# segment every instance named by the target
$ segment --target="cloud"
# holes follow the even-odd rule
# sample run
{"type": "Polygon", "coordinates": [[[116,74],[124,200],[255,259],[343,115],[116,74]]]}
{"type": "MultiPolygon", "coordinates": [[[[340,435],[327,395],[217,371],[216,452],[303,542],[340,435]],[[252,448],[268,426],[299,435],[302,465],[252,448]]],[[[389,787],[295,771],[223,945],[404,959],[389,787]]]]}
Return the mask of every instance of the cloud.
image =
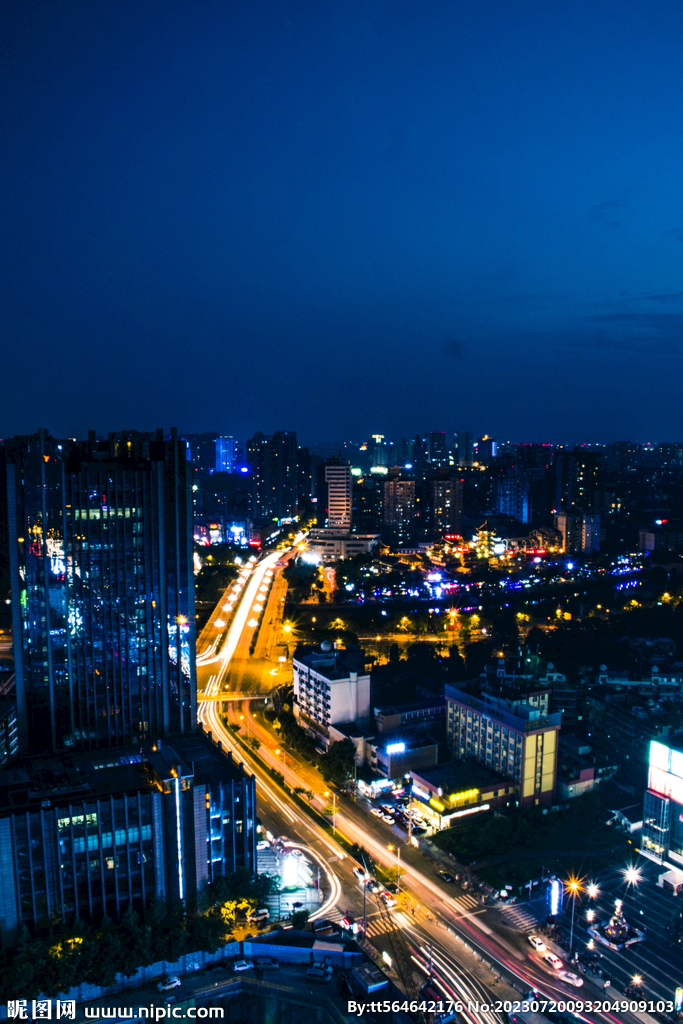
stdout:
{"type": "Polygon", "coordinates": [[[683,298],[683,292],[671,292],[667,293],[655,294],[644,296],[637,296],[633,297],[633,301],[652,301],[662,303],[669,303],[681,301],[683,298]]]}
{"type": "Polygon", "coordinates": [[[624,351],[637,352],[646,349],[654,354],[659,349],[673,350],[679,347],[683,341],[683,313],[648,313],[625,312],[596,314],[589,318],[590,322],[605,329],[585,340],[584,345],[601,349],[620,349],[624,351]]]}
{"type": "Polygon", "coordinates": [[[611,230],[615,230],[624,224],[633,208],[633,207],[624,202],[609,202],[607,201],[590,207],[589,211],[591,219],[601,224],[611,230]]]}
{"type": "Polygon", "coordinates": [[[442,343],[442,351],[447,355],[453,358],[458,359],[464,357],[465,353],[465,346],[459,339],[452,337],[444,339],[442,343]]]}

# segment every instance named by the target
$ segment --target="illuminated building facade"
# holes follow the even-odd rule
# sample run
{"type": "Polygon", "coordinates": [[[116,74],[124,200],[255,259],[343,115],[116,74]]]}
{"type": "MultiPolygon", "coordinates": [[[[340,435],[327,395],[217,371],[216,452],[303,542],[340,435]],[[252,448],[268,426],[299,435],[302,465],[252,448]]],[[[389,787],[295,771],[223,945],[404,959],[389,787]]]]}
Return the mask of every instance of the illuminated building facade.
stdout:
{"type": "Polygon", "coordinates": [[[323,641],[321,648],[310,653],[297,652],[293,659],[294,714],[304,720],[300,724],[305,725],[306,721],[325,734],[331,724],[356,723],[360,726],[367,726],[370,718],[370,675],[365,670],[365,653],[359,649],[334,650],[328,641],[323,641]]]}
{"type": "Polygon", "coordinates": [[[0,937],[11,942],[25,925],[39,929],[58,922],[71,925],[74,920],[99,921],[105,914],[114,919],[131,906],[141,910],[149,899],[180,900],[191,907],[203,885],[242,866],[256,871],[255,780],[200,731],[192,735],[173,737],[170,742],[25,759],[19,767],[9,767],[0,773],[3,806],[0,810],[0,861],[3,865],[3,884],[0,888],[0,937]]]}
{"type": "Polygon", "coordinates": [[[561,719],[561,713],[544,714],[539,708],[525,702],[484,695],[482,699],[476,698],[447,684],[444,689],[448,707],[447,718],[447,735],[450,752],[454,759],[477,761],[508,779],[513,780],[516,799],[520,807],[552,803],[556,785],[558,742],[561,719]]]}
{"type": "Polygon", "coordinates": [[[92,432],[86,442],[54,439],[41,429],[38,434],[6,440],[6,472],[16,689],[20,751],[26,753],[109,746],[194,730],[196,722],[195,611],[192,547],[191,463],[187,460],[187,444],[176,435],[124,433],[97,440],[92,432]]]}
{"type": "Polygon", "coordinates": [[[667,859],[675,866],[683,865],[683,733],[650,742],[648,777],[648,787],[644,796],[641,853],[661,864],[667,859]]]}
{"type": "Polygon", "coordinates": [[[247,460],[251,476],[252,488],[253,515],[278,520],[291,520],[296,514],[298,503],[298,449],[296,433],[292,431],[277,431],[270,435],[265,435],[259,431],[247,443],[247,460]]]}
{"type": "Polygon", "coordinates": [[[317,476],[317,525],[323,528],[327,527],[347,533],[351,531],[352,517],[352,480],[350,463],[332,457],[318,467],[317,476]]]}
{"type": "Polygon", "coordinates": [[[449,763],[441,766],[418,770],[411,770],[411,793],[414,810],[419,810],[424,818],[439,829],[447,827],[460,819],[493,809],[508,807],[514,803],[515,789],[513,782],[481,764],[473,763],[460,764],[449,763]]]}

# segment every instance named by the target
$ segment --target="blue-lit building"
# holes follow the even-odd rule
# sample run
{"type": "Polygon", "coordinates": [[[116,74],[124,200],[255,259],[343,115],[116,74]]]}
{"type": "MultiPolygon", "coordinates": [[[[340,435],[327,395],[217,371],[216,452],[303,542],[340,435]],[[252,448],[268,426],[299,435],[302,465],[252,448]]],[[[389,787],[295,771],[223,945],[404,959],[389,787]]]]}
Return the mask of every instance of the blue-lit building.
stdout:
{"type": "Polygon", "coordinates": [[[56,922],[70,924],[79,919],[98,920],[105,914],[114,919],[131,905],[141,909],[150,898],[179,899],[191,907],[203,885],[241,866],[256,871],[255,779],[200,731],[164,742],[30,758],[0,772],[0,862],[4,874],[0,893],[0,940],[10,944],[25,925],[38,930],[56,922]]]}
{"type": "Polygon", "coordinates": [[[192,539],[191,465],[186,442],[175,435],[120,433],[98,441],[92,431],[87,441],[57,440],[44,431],[5,441],[9,546],[20,751],[27,753],[107,746],[192,731],[196,724],[195,615],[192,539]]]}
{"type": "Polygon", "coordinates": [[[660,864],[669,861],[674,868],[683,865],[683,732],[650,743],[648,785],[644,798],[642,834],[640,852],[660,864]]]}

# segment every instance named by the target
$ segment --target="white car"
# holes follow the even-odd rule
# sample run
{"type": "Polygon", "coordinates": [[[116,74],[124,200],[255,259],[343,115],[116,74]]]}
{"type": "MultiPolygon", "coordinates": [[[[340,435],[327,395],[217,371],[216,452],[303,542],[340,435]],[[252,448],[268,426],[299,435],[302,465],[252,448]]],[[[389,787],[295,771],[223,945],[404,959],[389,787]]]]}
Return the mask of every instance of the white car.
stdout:
{"type": "Polygon", "coordinates": [[[270,844],[267,840],[261,840],[257,842],[257,851],[261,851],[269,848],[270,844]]]}
{"type": "Polygon", "coordinates": [[[380,894],[381,898],[387,907],[393,907],[397,905],[397,901],[391,893],[385,891],[380,894]]]}
{"type": "Polygon", "coordinates": [[[358,867],[354,867],[353,872],[359,881],[366,881],[366,872],[362,868],[358,867]]]}
{"type": "Polygon", "coordinates": [[[394,820],[392,816],[388,814],[382,814],[381,816],[383,821],[388,824],[394,824],[394,820]]]}
{"type": "Polygon", "coordinates": [[[580,987],[584,984],[584,979],[572,972],[564,970],[560,970],[558,976],[567,983],[575,987],[580,987]]]}
{"type": "Polygon", "coordinates": [[[533,948],[538,952],[542,952],[546,950],[546,946],[544,942],[538,937],[534,935],[527,936],[528,941],[533,948]]]}
{"type": "Polygon", "coordinates": [[[374,816],[379,817],[383,817],[384,813],[383,811],[378,808],[374,807],[372,807],[370,813],[374,816]]]}
{"type": "Polygon", "coordinates": [[[245,960],[238,960],[233,963],[233,970],[240,972],[255,968],[252,962],[245,960]]]}
{"type": "Polygon", "coordinates": [[[177,987],[181,987],[181,980],[176,976],[174,976],[165,981],[162,981],[157,984],[157,990],[160,992],[167,991],[177,987]]]}
{"type": "Polygon", "coordinates": [[[552,968],[556,970],[560,970],[564,965],[560,958],[551,952],[547,952],[543,958],[552,968]]]}

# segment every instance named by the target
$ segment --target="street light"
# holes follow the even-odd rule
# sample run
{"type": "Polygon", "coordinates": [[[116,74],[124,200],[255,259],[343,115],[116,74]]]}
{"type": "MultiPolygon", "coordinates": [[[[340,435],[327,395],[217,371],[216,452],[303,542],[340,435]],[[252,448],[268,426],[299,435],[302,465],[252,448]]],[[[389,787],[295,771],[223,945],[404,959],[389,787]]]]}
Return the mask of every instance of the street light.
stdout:
{"type": "Polygon", "coordinates": [[[336,792],[325,791],[324,795],[327,797],[332,796],[333,802],[333,834],[336,835],[336,792]]]}
{"type": "Polygon", "coordinates": [[[388,847],[389,851],[396,849],[397,857],[397,894],[400,894],[400,851],[401,847],[398,845],[394,846],[390,844],[388,847]]]}
{"type": "Polygon", "coordinates": [[[641,908],[639,911],[637,897],[638,885],[642,880],[642,874],[638,868],[635,865],[631,864],[624,869],[621,870],[628,889],[632,886],[634,890],[634,898],[635,908],[641,915],[643,912],[641,908]]]}
{"type": "Polygon", "coordinates": [[[600,891],[598,885],[595,883],[589,883],[586,889],[589,898],[594,899],[598,896],[600,891]]]}
{"type": "Polygon", "coordinates": [[[575,903],[577,892],[581,891],[581,887],[580,880],[574,877],[570,877],[565,883],[565,887],[572,894],[572,909],[569,950],[570,958],[572,957],[575,903]]]}

